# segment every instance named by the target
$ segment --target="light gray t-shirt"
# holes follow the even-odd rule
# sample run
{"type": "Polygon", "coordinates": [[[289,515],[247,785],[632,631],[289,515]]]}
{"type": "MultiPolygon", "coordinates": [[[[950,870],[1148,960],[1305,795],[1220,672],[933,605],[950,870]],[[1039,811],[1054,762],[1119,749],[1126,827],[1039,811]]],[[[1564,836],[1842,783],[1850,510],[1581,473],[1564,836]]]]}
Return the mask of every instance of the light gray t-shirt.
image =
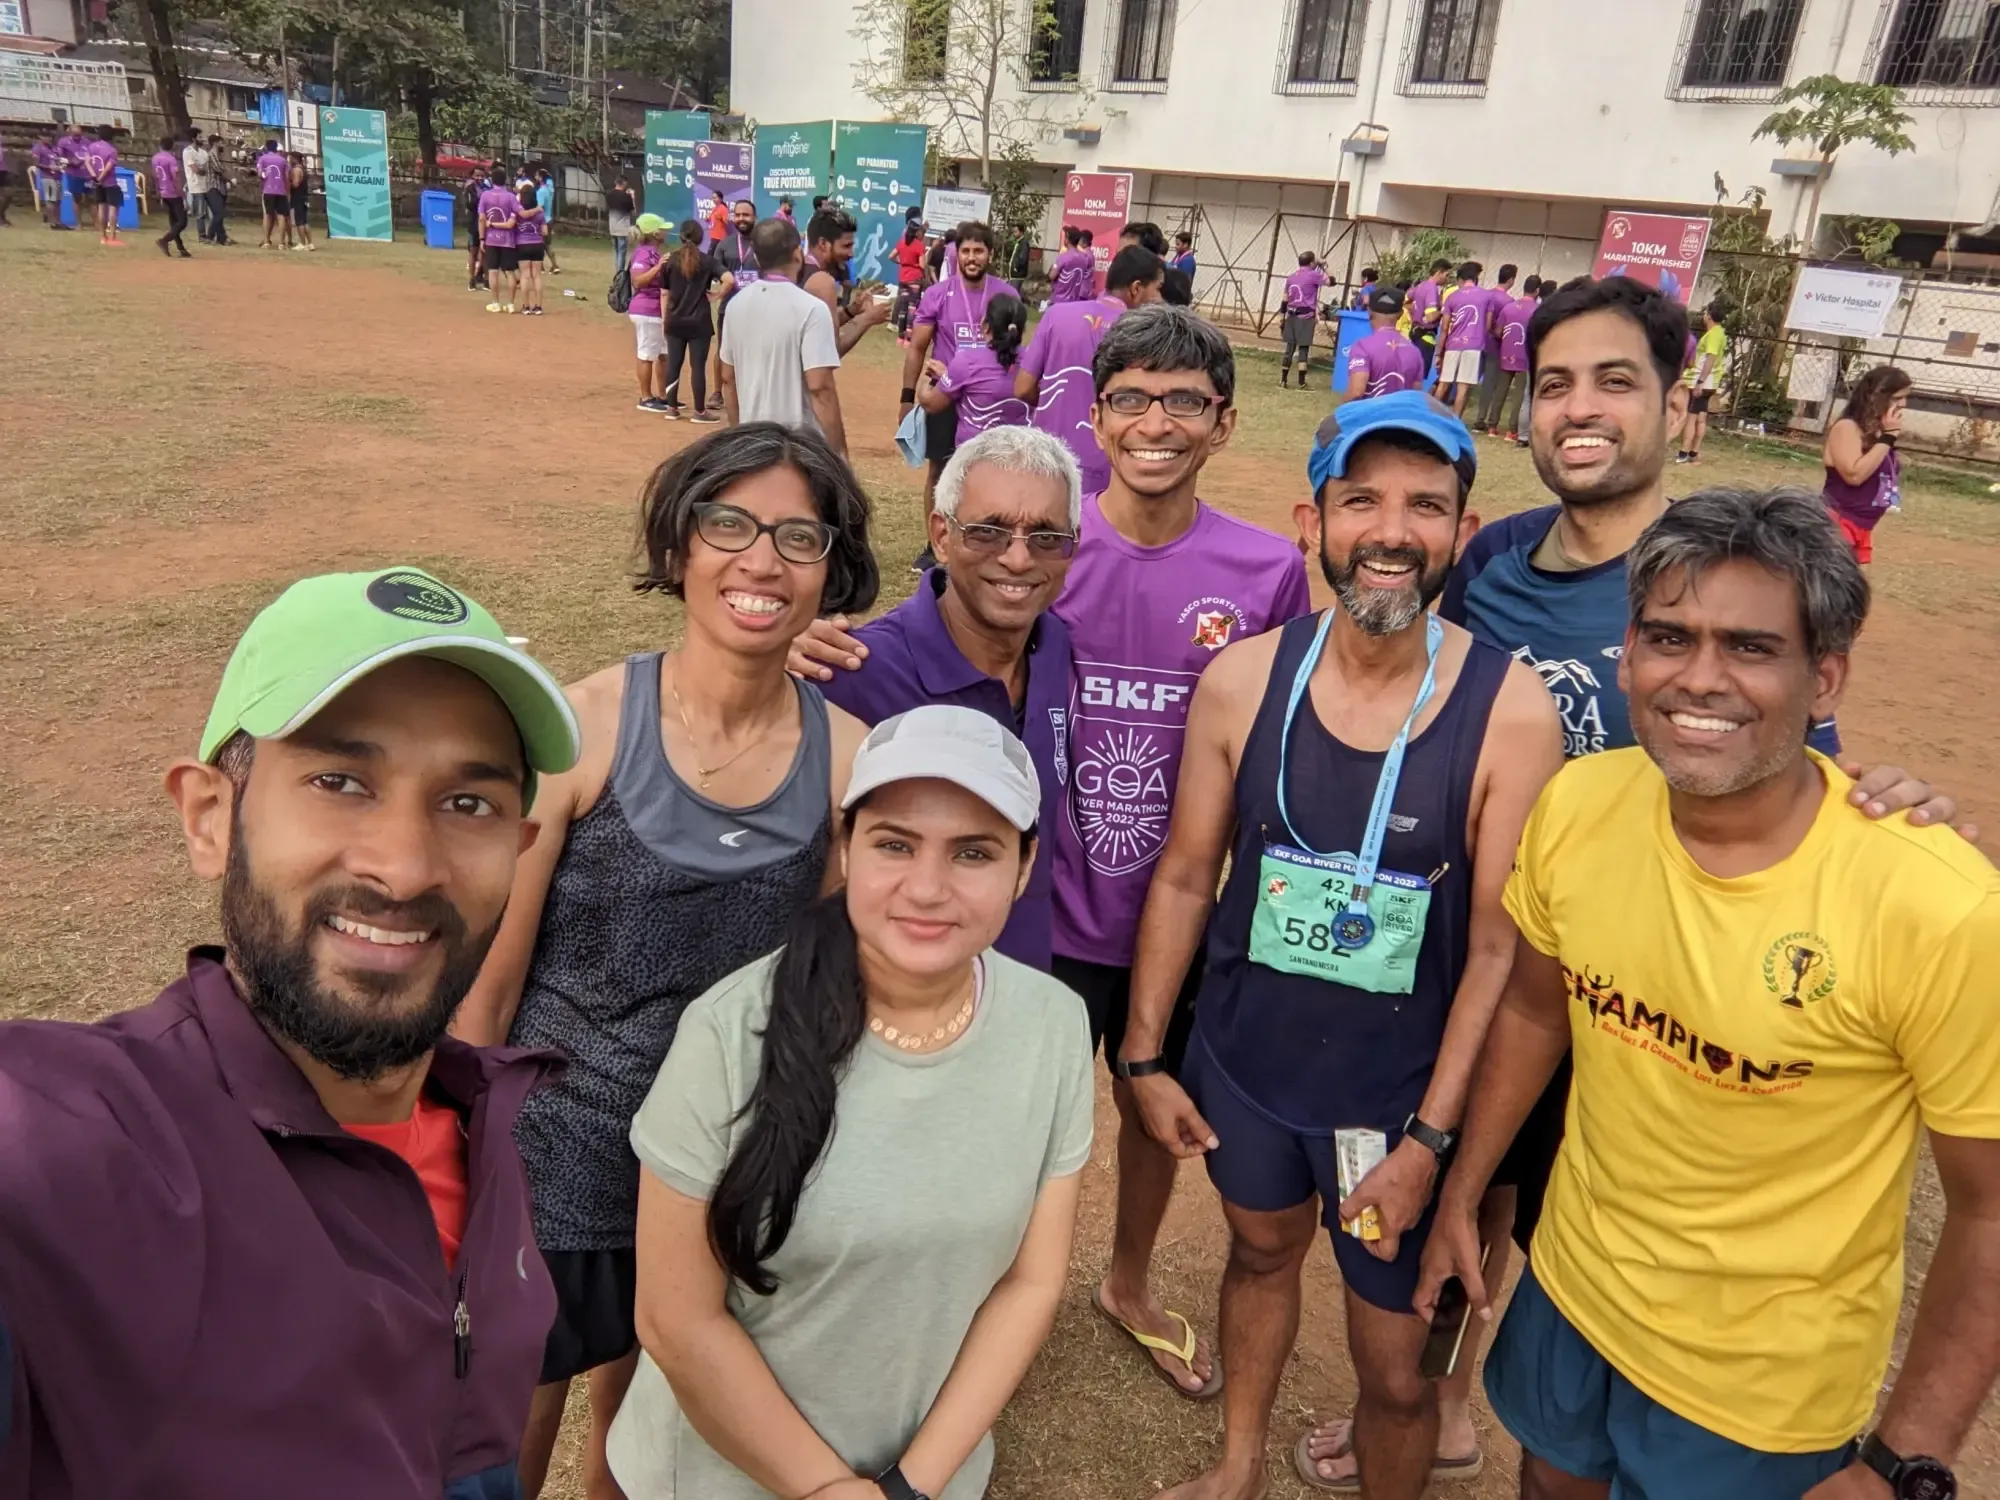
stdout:
{"type": "Polygon", "coordinates": [[[831,316],[823,302],[789,280],[759,280],[741,288],[729,299],[723,323],[720,359],[734,369],[740,421],[764,420],[820,430],[805,383],[805,371],[838,367],[841,363],[831,316]]]}
{"type": "MultiPolygon", "coordinates": [[[[727,1304],[805,1419],[856,1472],[875,1474],[901,1458],[940,1391],[978,1309],[1014,1262],[1043,1184],[1081,1169],[1090,1154],[1093,1121],[1092,1048],[1080,997],[1049,976],[988,951],[980,1004],[963,1037],[939,1052],[912,1056],[865,1032],[839,1087],[835,1131],[802,1197],[791,1235],[767,1264],[780,1283],[769,1298],[732,1283],[727,1304]]],[[[681,1194],[708,1199],[746,1122],[737,1119],[756,1084],[776,954],[744,967],[687,1007],[665,1064],[632,1127],[632,1146],[645,1167],[681,1194]]],[[[769,1500],[769,1493],[711,1449],[685,1420],[663,1373],[644,1355],[609,1436],[610,1467],[630,1500],[769,1500]]],[[[993,1465],[990,1433],[936,1500],[979,1500],[993,1465]]]]}

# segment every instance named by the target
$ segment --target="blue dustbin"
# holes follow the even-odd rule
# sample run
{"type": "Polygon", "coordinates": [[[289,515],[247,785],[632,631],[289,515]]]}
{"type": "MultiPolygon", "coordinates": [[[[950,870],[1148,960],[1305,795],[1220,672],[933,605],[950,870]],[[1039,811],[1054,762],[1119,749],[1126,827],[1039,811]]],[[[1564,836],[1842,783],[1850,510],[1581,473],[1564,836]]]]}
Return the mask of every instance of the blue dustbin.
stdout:
{"type": "Polygon", "coordinates": [[[1372,331],[1371,315],[1365,311],[1348,308],[1339,311],[1338,335],[1330,382],[1331,388],[1336,392],[1345,391],[1347,384],[1347,358],[1352,345],[1372,331]]]}
{"type": "MultiPolygon", "coordinates": [[[[123,190],[123,203],[119,211],[118,226],[122,229],[138,229],[141,225],[138,188],[138,174],[131,169],[120,167],[115,170],[115,178],[123,190]]],[[[79,223],[75,206],[65,182],[60,205],[61,222],[74,227],[79,223]]],[[[96,204],[87,205],[86,222],[95,223],[96,204]]]]}
{"type": "Polygon", "coordinates": [[[454,249],[455,196],[449,192],[425,189],[420,196],[420,210],[427,248],[454,249]]]}

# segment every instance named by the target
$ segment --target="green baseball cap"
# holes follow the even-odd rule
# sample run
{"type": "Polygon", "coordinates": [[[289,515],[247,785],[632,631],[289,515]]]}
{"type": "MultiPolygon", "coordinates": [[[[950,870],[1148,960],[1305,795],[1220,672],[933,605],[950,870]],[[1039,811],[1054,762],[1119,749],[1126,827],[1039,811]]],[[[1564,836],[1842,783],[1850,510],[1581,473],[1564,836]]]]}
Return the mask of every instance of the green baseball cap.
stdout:
{"type": "Polygon", "coordinates": [[[561,686],[529,655],[515,647],[486,609],[419,568],[400,566],[377,571],[323,575],[297,581],[255,617],[238,642],[226,668],[200,744],[200,759],[211,763],[239,730],[257,738],[282,738],[296,731],[354,682],[390,662],[417,655],[447,661],[478,676],[498,695],[518,726],[530,770],[526,801],[532,805],[536,774],[569,770],[580,754],[580,729],[561,686]]]}
{"type": "Polygon", "coordinates": [[[670,227],[667,221],[658,215],[650,213],[641,213],[635,221],[635,227],[643,234],[657,233],[666,230],[670,227]]]}

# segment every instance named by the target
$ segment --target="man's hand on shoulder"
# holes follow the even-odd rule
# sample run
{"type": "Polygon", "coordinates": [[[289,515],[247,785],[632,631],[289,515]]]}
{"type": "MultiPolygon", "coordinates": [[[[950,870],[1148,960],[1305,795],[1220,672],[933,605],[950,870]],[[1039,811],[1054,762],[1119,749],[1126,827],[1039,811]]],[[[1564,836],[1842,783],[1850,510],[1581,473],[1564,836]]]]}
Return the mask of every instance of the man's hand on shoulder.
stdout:
{"type": "Polygon", "coordinates": [[[1943,793],[1897,766],[1877,766],[1864,772],[1858,761],[1843,760],[1840,768],[1857,782],[1847,799],[1870,819],[1880,820],[1897,812],[1908,811],[1910,824],[1920,827],[1938,825],[1953,827],[1966,840],[1977,843],[1980,827],[1972,820],[1958,821],[1958,805],[1951,795],[1943,793]]]}
{"type": "Polygon", "coordinates": [[[815,681],[832,681],[836,670],[858,671],[869,654],[869,649],[852,630],[852,622],[845,614],[815,620],[792,642],[786,667],[794,676],[815,681]]]}

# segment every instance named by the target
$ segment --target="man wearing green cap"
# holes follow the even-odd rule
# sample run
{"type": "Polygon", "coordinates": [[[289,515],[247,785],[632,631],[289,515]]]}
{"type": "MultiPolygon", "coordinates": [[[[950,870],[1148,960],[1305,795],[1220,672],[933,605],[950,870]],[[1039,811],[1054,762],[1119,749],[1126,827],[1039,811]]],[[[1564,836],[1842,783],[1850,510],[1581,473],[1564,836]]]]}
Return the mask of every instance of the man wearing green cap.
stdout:
{"type": "Polygon", "coordinates": [[[0,1032],[0,1298],[13,1348],[0,1370],[0,1495],[286,1495],[297,1500],[504,1500],[519,1493],[515,1458],[555,1301],[533,1234],[511,1122],[554,1060],[546,1054],[470,1048],[444,1034],[495,933],[524,848],[537,775],[567,770],[578,754],[577,724],[559,687],[477,604],[422,571],[405,567],[300,581],[252,621],[228,664],[199,751],[166,775],[196,874],[220,882],[224,948],[195,948],[184,975],[148,1006],[90,1025],[17,1020],[0,1032]]]}

